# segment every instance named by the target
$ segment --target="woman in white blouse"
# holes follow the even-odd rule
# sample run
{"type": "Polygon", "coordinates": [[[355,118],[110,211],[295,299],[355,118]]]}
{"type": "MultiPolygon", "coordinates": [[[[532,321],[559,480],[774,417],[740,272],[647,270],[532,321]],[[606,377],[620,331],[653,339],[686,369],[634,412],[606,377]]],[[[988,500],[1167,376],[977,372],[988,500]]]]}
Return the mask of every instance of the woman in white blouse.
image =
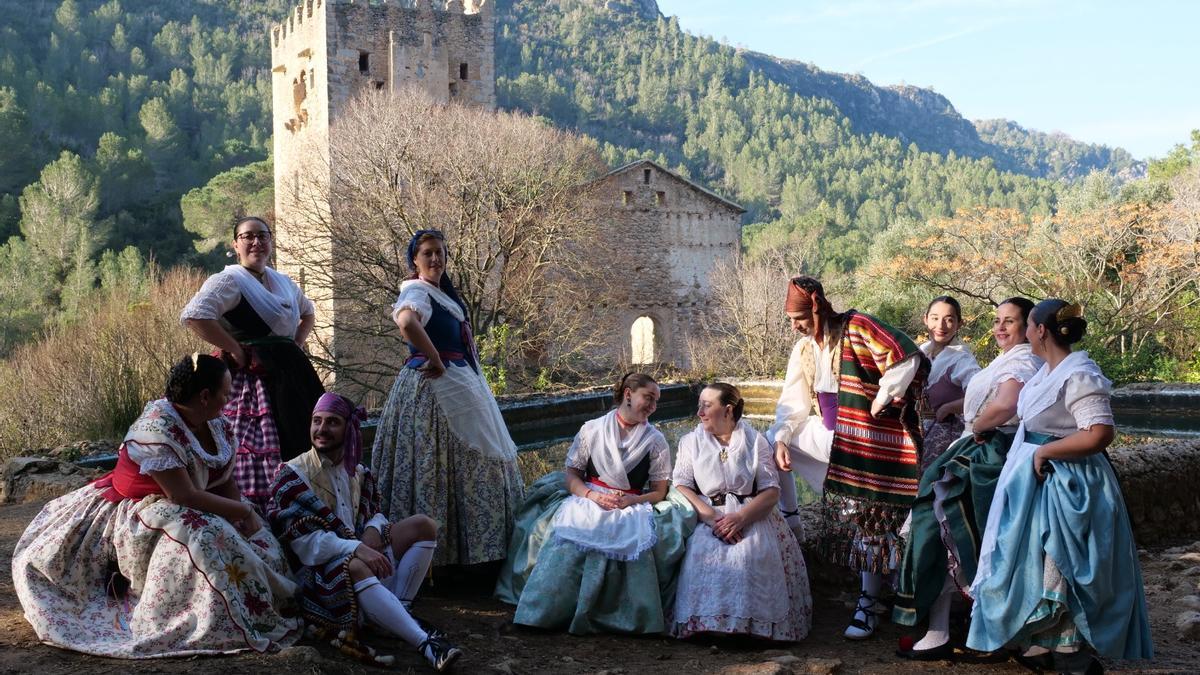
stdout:
{"type": "Polygon", "coordinates": [[[999,479],[988,515],[978,568],[970,592],[974,598],[967,647],[985,652],[1015,645],[1037,667],[1075,673],[1103,671],[1094,655],[1123,659],[1149,659],[1153,652],[1141,570],[1129,518],[1115,474],[1104,451],[1115,435],[1111,404],[1111,383],[1084,351],[1072,352],[1070,346],[1081,341],[1087,326],[1080,307],[1056,298],[1040,302],[1031,312],[1027,335],[1034,353],[1046,363],[1022,390],[1017,406],[1021,422],[999,479]]]}
{"type": "Polygon", "coordinates": [[[499,599],[517,606],[514,623],[551,629],[564,628],[575,634],[606,632],[645,634],[666,632],[665,611],[673,597],[675,577],[687,538],[695,524],[695,513],[680,493],[668,489],[671,472],[670,449],[664,436],[648,420],[655,410],[660,393],[658,385],[648,374],[628,373],[617,383],[614,393],[615,408],[603,416],[584,423],[567,454],[565,471],[551,472],[535,482],[517,516],[515,533],[495,591],[499,599]]]}
{"type": "Polygon", "coordinates": [[[672,634],[682,639],[699,633],[742,634],[778,641],[801,641],[810,630],[812,606],[806,567],[798,544],[778,511],[779,483],[771,449],[765,438],[741,418],[745,402],[736,386],[717,382],[702,390],[698,408],[699,426],[681,439],[673,479],[676,487],[696,509],[700,523],[688,540],[673,612],[672,634]]]}
{"type": "Polygon", "coordinates": [[[290,645],[299,638],[303,626],[289,606],[297,586],[291,581],[283,550],[232,481],[234,451],[232,431],[220,412],[230,393],[230,376],[222,360],[198,353],[176,362],[169,375],[165,397],[148,403],[125,437],[113,473],[47,504],[29,525],[13,550],[12,574],[16,595],[40,640],[60,647],[99,656],[140,659],[251,650],[263,652],[290,645]]]}
{"type": "Polygon", "coordinates": [[[446,271],[449,254],[444,234],[437,230],[419,230],[411,238],[406,253],[413,275],[402,283],[391,317],[403,336],[409,355],[396,377],[380,415],[371,455],[371,470],[379,484],[383,513],[395,522],[416,514],[428,515],[439,523],[435,565],[472,565],[503,560],[513,531],[513,519],[524,495],[524,482],[516,462],[516,450],[496,401],[481,370],[468,309],[446,271]]]}
{"type": "Polygon", "coordinates": [[[919,346],[931,363],[931,369],[924,386],[921,404],[924,438],[921,459],[921,470],[927,469],[963,432],[964,424],[962,419],[965,390],[969,381],[981,369],[973,353],[957,336],[962,325],[961,304],[952,296],[939,296],[930,302],[924,316],[924,323],[930,339],[919,346]]]}
{"type": "Polygon", "coordinates": [[[280,464],[309,450],[309,423],[313,407],[325,389],[302,347],[316,322],[313,303],[292,279],[268,266],[273,247],[272,231],[264,219],[245,216],[234,225],[233,247],[239,262],[209,277],[181,313],[180,322],[221,351],[232,373],[233,392],[223,412],[232,424],[237,450],[234,476],[244,496],[264,511],[271,499],[270,484],[280,464]]]}

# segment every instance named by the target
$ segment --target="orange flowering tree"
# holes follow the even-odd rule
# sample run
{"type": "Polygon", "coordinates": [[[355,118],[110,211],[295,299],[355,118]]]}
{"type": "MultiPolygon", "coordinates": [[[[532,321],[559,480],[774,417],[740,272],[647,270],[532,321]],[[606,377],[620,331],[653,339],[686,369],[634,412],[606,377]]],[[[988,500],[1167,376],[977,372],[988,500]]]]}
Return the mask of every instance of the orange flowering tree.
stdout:
{"type": "Polygon", "coordinates": [[[1059,297],[1081,303],[1100,345],[1126,353],[1142,349],[1150,336],[1178,328],[1176,321],[1200,301],[1200,189],[1193,175],[1171,201],[1153,205],[1141,203],[1108,203],[1080,212],[1035,219],[1012,209],[979,208],[961,211],[953,217],[911,225],[885,242],[866,271],[886,284],[913,285],[993,305],[1013,294],[1036,299],[1059,297]]]}

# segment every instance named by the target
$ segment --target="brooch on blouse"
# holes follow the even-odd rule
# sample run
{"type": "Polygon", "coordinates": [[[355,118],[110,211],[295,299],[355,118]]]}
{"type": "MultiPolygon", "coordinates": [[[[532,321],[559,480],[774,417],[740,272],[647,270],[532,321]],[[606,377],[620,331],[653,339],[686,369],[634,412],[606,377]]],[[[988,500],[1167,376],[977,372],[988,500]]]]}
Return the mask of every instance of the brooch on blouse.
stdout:
{"type": "Polygon", "coordinates": [[[728,457],[728,453],[726,448],[722,448],[719,453],[718,458],[720,462],[725,463],[728,457]]]}

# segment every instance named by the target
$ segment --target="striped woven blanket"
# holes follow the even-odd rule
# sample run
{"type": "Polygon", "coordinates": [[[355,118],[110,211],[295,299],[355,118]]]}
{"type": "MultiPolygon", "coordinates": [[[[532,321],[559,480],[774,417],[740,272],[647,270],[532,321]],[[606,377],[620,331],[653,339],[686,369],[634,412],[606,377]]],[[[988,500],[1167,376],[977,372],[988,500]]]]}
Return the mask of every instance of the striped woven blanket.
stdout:
{"type": "Polygon", "coordinates": [[[909,337],[869,315],[854,312],[847,318],[842,335],[842,354],[839,379],[838,412],[829,468],[825,484],[826,492],[908,508],[917,492],[921,435],[915,419],[916,406],[928,366],[926,361],[906,393],[899,416],[875,418],[871,416],[871,405],[878,391],[880,377],[893,365],[920,350],[909,337]]]}

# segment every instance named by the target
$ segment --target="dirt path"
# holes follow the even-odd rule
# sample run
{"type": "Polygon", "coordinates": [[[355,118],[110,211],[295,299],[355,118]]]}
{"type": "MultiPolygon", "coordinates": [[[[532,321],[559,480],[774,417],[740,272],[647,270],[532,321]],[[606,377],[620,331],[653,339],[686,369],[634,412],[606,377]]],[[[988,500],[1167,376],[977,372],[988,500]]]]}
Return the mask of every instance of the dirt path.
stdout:
{"type": "MultiPolygon", "coordinates": [[[[460,673],[597,673],[637,675],[717,672],[730,667],[744,673],[829,672],[834,660],[841,662],[836,672],[896,675],[936,670],[952,673],[1027,673],[1016,664],[910,663],[893,656],[900,630],[886,622],[874,639],[860,643],[848,642],[839,636],[849,615],[847,588],[818,579],[814,581],[815,624],[811,637],[796,645],[775,647],[758,643],[714,642],[608,636],[582,637],[517,629],[510,622],[513,613],[507,606],[476,593],[437,586],[418,606],[416,613],[449,631],[468,653],[454,670],[460,673]],[[801,659],[787,667],[763,664],[766,660],[783,655],[786,651],[801,659]]],[[[241,673],[376,673],[388,671],[349,662],[327,646],[294,648],[282,654],[127,661],[91,657],[41,645],[24,619],[14,594],[10,575],[12,550],[23,529],[40,508],[40,504],[0,507],[0,622],[0,673],[33,672],[43,675],[66,673],[183,673],[202,668],[241,673]]],[[[1179,559],[1200,548],[1194,547],[1152,552],[1143,556],[1157,656],[1152,664],[1112,664],[1111,672],[1200,672],[1200,644],[1180,641],[1173,621],[1181,609],[1173,598],[1197,592],[1197,580],[1179,559]]],[[[373,643],[398,655],[397,671],[429,672],[412,651],[395,641],[377,640],[373,643]]]]}

